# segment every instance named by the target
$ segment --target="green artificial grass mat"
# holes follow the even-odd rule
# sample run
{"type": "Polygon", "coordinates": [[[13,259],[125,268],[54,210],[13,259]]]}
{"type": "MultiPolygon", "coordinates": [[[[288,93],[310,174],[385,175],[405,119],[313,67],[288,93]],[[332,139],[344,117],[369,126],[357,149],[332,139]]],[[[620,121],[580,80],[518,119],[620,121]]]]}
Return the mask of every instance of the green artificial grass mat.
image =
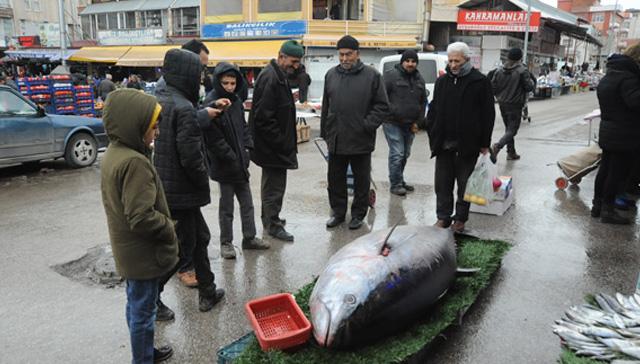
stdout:
{"type": "MultiPolygon", "coordinates": [[[[458,266],[468,268],[481,268],[480,272],[468,277],[458,277],[448,292],[431,310],[431,315],[405,331],[367,346],[347,351],[339,351],[324,349],[312,344],[308,344],[293,352],[271,351],[263,352],[258,345],[256,338],[252,335],[248,345],[241,355],[233,360],[233,364],[282,363],[298,364],[303,363],[393,363],[402,362],[420,351],[442,332],[456,321],[474,302],[480,293],[490,282],[493,274],[500,267],[502,259],[511,246],[506,242],[492,240],[464,239],[458,242],[458,266]]],[[[295,294],[296,300],[307,317],[310,317],[308,303],[315,281],[305,286],[295,294]]]]}
{"type": "Polygon", "coordinates": [[[564,347],[558,362],[561,364],[601,364],[605,362],[584,357],[579,357],[572,351],[564,347]]]}

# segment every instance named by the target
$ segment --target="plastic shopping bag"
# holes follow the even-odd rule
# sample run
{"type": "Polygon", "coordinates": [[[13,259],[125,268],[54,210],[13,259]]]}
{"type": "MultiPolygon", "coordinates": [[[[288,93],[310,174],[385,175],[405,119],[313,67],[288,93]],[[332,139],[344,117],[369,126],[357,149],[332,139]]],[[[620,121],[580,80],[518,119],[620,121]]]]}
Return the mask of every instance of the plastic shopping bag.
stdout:
{"type": "Polygon", "coordinates": [[[493,180],[496,174],[496,169],[494,164],[490,160],[489,152],[480,156],[472,173],[467,182],[466,188],[464,196],[464,200],[468,202],[483,206],[488,204],[492,200],[494,195],[493,180]]]}

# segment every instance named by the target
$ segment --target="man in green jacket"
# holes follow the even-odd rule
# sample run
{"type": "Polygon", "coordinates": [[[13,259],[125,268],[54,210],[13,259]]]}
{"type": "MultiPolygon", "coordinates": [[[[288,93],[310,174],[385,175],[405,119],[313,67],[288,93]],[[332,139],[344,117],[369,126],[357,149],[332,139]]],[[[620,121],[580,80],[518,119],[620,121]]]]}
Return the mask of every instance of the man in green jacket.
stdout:
{"type": "Polygon", "coordinates": [[[133,363],[155,363],[168,359],[174,351],[168,346],[157,349],[153,348],[154,328],[159,278],[174,270],[178,262],[178,241],[170,215],[162,185],[151,160],[151,145],[158,132],[157,124],[161,109],[154,97],[132,89],[121,89],[111,93],[105,105],[103,120],[110,142],[101,164],[101,189],[112,249],[118,273],[125,279],[127,296],[126,316],[130,334],[133,363]]]}

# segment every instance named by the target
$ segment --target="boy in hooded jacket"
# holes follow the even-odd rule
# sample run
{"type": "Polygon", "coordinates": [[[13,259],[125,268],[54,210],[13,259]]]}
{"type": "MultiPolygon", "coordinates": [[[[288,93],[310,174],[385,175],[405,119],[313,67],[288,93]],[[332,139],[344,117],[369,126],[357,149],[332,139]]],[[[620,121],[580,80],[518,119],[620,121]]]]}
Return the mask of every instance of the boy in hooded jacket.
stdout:
{"type": "Polygon", "coordinates": [[[154,97],[131,89],[123,89],[111,92],[105,105],[103,121],[110,143],[101,163],[101,192],[109,230],[110,240],[117,271],[126,281],[126,317],[129,330],[133,363],[150,363],[163,361],[172,355],[172,349],[167,346],[154,350],[154,325],[159,278],[172,271],[178,261],[178,241],[161,181],[151,161],[151,144],[158,132],[157,126],[161,108],[154,97]]]}
{"type": "Polygon", "coordinates": [[[249,149],[253,149],[253,141],[245,120],[243,102],[241,96],[247,87],[239,70],[231,64],[222,62],[215,67],[213,89],[209,94],[205,104],[218,99],[228,99],[232,102],[224,111],[219,121],[204,131],[210,177],[219,183],[220,192],[219,209],[219,217],[221,252],[221,256],[226,259],[235,259],[236,255],[233,245],[233,230],[234,196],[238,199],[241,215],[243,237],[242,244],[242,249],[267,249],[271,246],[256,236],[253,201],[250,188],[248,167],[250,162],[249,149]]]}

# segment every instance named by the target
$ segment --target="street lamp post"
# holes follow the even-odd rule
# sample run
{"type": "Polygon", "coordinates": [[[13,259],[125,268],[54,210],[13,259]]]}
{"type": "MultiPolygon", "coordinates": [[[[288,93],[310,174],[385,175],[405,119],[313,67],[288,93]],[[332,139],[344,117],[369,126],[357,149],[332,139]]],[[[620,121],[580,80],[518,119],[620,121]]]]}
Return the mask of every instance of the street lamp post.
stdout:
{"type": "Polygon", "coordinates": [[[527,63],[528,43],[529,34],[530,30],[531,5],[531,1],[527,0],[527,10],[526,21],[525,32],[524,47],[523,62],[526,66],[527,63]]]}
{"type": "Polygon", "coordinates": [[[60,55],[61,61],[63,66],[66,67],[65,52],[66,54],[66,30],[64,16],[64,0],[58,0],[59,10],[59,15],[60,37],[60,55]]]}

